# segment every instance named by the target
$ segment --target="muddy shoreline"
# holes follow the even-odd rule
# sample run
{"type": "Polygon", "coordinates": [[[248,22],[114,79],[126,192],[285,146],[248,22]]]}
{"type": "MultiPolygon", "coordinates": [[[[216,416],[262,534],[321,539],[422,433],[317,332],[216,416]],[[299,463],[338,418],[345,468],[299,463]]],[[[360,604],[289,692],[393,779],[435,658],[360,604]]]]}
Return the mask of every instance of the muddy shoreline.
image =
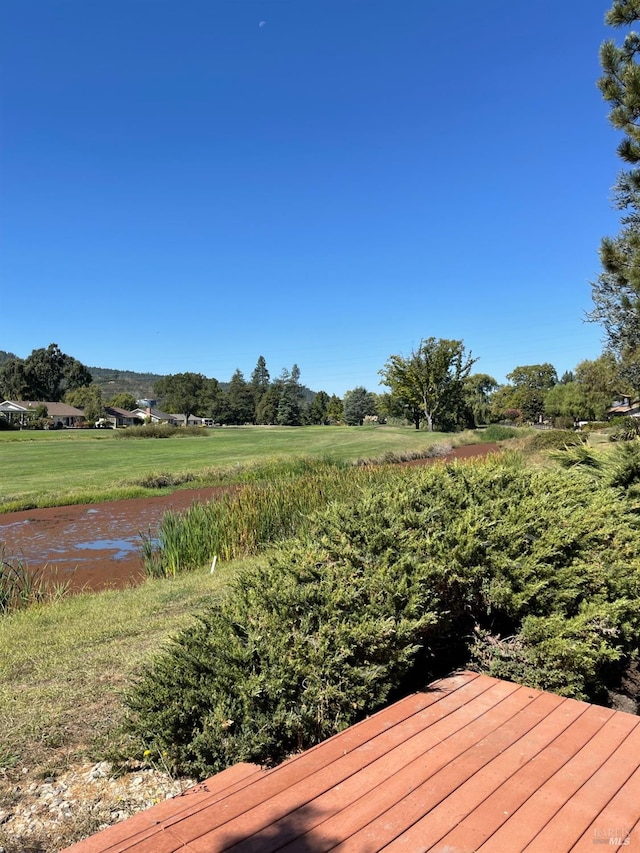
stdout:
{"type": "MultiPolygon", "coordinates": [[[[121,588],[138,583],[145,577],[141,553],[142,535],[152,534],[166,511],[182,512],[195,503],[214,500],[229,490],[225,486],[177,491],[169,495],[130,499],[103,503],[74,505],[28,510],[0,515],[0,547],[4,547],[5,559],[20,559],[33,571],[44,572],[53,582],[68,585],[70,590],[121,588]]],[[[458,446],[444,460],[462,459],[486,455],[501,450],[497,444],[458,446]]],[[[422,459],[403,464],[410,466],[434,463],[435,459],[422,459]]]]}

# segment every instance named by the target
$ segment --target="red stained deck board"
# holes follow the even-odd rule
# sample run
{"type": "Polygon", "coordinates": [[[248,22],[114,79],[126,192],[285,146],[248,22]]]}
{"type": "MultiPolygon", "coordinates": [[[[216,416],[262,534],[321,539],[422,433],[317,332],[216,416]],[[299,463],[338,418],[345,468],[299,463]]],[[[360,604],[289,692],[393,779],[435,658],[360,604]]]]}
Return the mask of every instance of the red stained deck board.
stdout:
{"type": "Polygon", "coordinates": [[[144,853],[160,853],[167,843],[172,850],[184,849],[185,825],[190,826],[187,835],[202,835],[201,825],[204,820],[207,831],[229,819],[229,815],[241,814],[273,795],[283,788],[293,787],[316,769],[365,744],[377,734],[400,724],[447,696],[464,687],[471,696],[490,688],[495,679],[484,680],[476,674],[465,673],[445,680],[434,682],[432,691],[411,695],[367,719],[288,761],[271,771],[261,771],[254,765],[236,765],[209,779],[189,791],[189,796],[171,799],[108,829],[68,849],[74,853],[109,853],[128,850],[144,853]],[[256,772],[260,783],[259,790],[253,786],[244,798],[236,790],[232,805],[219,803],[218,791],[224,788],[229,775],[244,777],[248,771],[241,768],[251,768],[252,773],[256,772]],[[279,773],[274,785],[272,780],[265,781],[275,770],[279,773]],[[304,758],[302,769],[297,763],[304,758]],[[477,681],[479,688],[471,686],[477,681]],[[182,840],[175,834],[181,832],[182,840]],[[210,789],[215,795],[209,796],[210,789]]]}
{"type": "Polygon", "coordinates": [[[469,720],[455,737],[440,742],[401,771],[394,779],[393,789],[378,791],[363,804],[351,804],[339,818],[342,844],[337,848],[342,851],[377,849],[378,838],[384,837],[386,843],[392,840],[405,828],[425,814],[425,801],[430,800],[431,808],[458,786],[474,769],[474,762],[481,767],[490,759],[494,749],[503,749],[514,738],[513,727],[517,726],[519,733],[533,726],[541,716],[546,716],[555,705],[563,700],[520,687],[476,720],[469,720]],[[525,708],[530,709],[525,718],[520,714],[525,708]]]}
{"type": "Polygon", "coordinates": [[[629,780],[635,775],[640,759],[640,727],[638,718],[632,718],[637,723],[629,735],[601,766],[596,773],[582,786],[577,795],[567,800],[554,817],[525,849],[530,853],[545,853],[555,845],[562,849],[570,850],[593,822],[594,818],[604,811],[607,805],[629,780]]]}
{"type": "Polygon", "coordinates": [[[514,814],[514,819],[500,829],[478,848],[481,853],[500,853],[513,844],[513,849],[520,850],[548,824],[568,800],[578,795],[583,785],[597,773],[607,759],[626,739],[638,722],[638,717],[608,710],[610,716],[606,723],[581,750],[574,755],[568,755],[565,764],[548,780],[536,790],[514,814]]]}
{"type": "Polygon", "coordinates": [[[264,804],[268,803],[266,821],[271,822],[274,818],[274,803],[281,795],[306,797],[308,778],[344,756],[370,742],[380,730],[399,725],[404,725],[419,711],[437,702],[448,694],[448,689],[432,693],[414,694],[393,707],[393,713],[387,714],[383,711],[318,745],[307,752],[293,758],[263,775],[258,784],[250,787],[236,796],[218,804],[213,815],[200,809],[186,820],[181,816],[176,820],[170,819],[164,823],[180,838],[183,844],[194,844],[194,850],[200,849],[201,844],[195,844],[202,836],[224,826],[225,833],[229,831],[228,825],[233,821],[232,830],[239,824],[244,826],[252,810],[264,811],[264,804]]]}
{"type": "Polygon", "coordinates": [[[572,850],[593,850],[594,840],[612,837],[621,838],[629,838],[629,844],[625,846],[636,850],[640,849],[640,767],[632,776],[624,787],[620,790],[587,828],[572,850]]]}
{"type": "Polygon", "coordinates": [[[640,718],[470,673],[464,673],[435,683],[427,692],[411,696],[267,772],[242,764],[212,778],[187,794],[153,808],[68,849],[74,853],[195,853],[293,851],[350,850],[358,852],[435,850],[447,853],[592,850],[596,834],[613,825],[632,830],[630,850],[634,850],[635,826],[640,820],[640,718]]]}
{"type": "Polygon", "coordinates": [[[423,757],[425,771],[420,782],[402,797],[394,798],[393,805],[385,810],[382,806],[363,829],[348,838],[336,848],[341,853],[352,851],[375,851],[390,843],[409,827],[451,794],[465,781],[489,762],[492,758],[526,733],[563,701],[559,697],[540,693],[532,700],[526,695],[531,693],[523,689],[515,693],[505,702],[487,715],[488,732],[471,723],[454,744],[440,745],[423,757]],[[455,748],[459,739],[464,743],[465,749],[458,754],[455,748]],[[439,756],[435,762],[435,773],[432,764],[433,755],[439,756]]]}
{"type": "MultiPolygon", "coordinates": [[[[616,712],[597,706],[588,706],[585,712],[561,735],[532,758],[522,763],[517,772],[507,778],[497,779],[485,799],[442,838],[442,846],[448,845],[455,850],[464,844],[471,845],[474,850],[486,841],[538,790],[575,755],[588,746],[591,752],[596,736],[601,735],[605,724],[616,712]]],[[[526,838],[532,824],[521,816],[516,822],[526,838]]],[[[610,743],[612,734],[608,732],[601,740],[610,743]]],[[[514,842],[513,827],[509,831],[509,844],[514,842]]],[[[496,761],[492,765],[493,771],[498,769],[496,761]]]]}
{"type": "Polygon", "coordinates": [[[511,744],[477,772],[388,846],[388,851],[412,851],[434,847],[457,822],[461,822],[459,843],[469,844],[471,840],[464,832],[464,820],[494,792],[502,788],[501,808],[504,813],[511,792],[519,788],[514,778],[522,769],[531,786],[542,784],[543,778],[537,758],[549,751],[555,743],[566,753],[576,752],[576,737],[581,747],[589,736],[589,727],[582,718],[588,709],[581,703],[568,701],[555,708],[533,728],[511,744]]]}
{"type": "MultiPolygon", "coordinates": [[[[353,803],[381,789],[389,790],[390,777],[408,768],[414,760],[422,761],[425,752],[454,735],[473,720],[485,716],[499,702],[520,688],[513,684],[483,679],[479,685],[475,681],[465,686],[464,693],[460,692],[440,698],[438,703],[383,734],[373,738],[358,750],[336,761],[307,779],[304,789],[296,798],[294,792],[289,791],[227,825],[224,829],[236,833],[242,828],[247,836],[254,831],[256,837],[243,843],[243,851],[254,849],[263,853],[273,848],[273,833],[277,830],[278,845],[299,835],[297,827],[303,813],[308,830],[339,813],[346,803],[353,803]],[[313,809],[307,805],[313,799],[313,809]]],[[[319,849],[319,832],[314,834],[314,851],[319,849]]]]}
{"type": "MultiPolygon", "coordinates": [[[[322,789],[326,790],[354,771],[343,759],[349,753],[344,747],[349,744],[360,751],[355,769],[361,769],[376,757],[374,746],[381,722],[386,733],[390,731],[388,709],[317,746],[302,756],[298,756],[270,772],[278,776],[278,784],[267,785],[266,780],[256,788],[252,801],[245,800],[243,809],[235,814],[221,810],[212,825],[211,818],[202,815],[200,821],[191,821],[179,831],[181,841],[195,851],[208,851],[212,839],[218,831],[233,839],[244,838],[269,826],[281,818],[286,818],[289,832],[296,819],[286,817],[296,808],[304,808],[307,821],[312,813],[316,824],[328,815],[319,812],[314,802],[312,810],[307,805],[312,793],[310,785],[319,778],[322,789]],[[296,770],[296,785],[286,784],[291,768],[296,770]],[[304,784],[297,784],[301,779],[304,770],[304,784]],[[309,762],[312,752],[315,762],[309,762]],[[304,766],[298,766],[302,758],[304,766]]],[[[421,705],[415,705],[416,714],[406,715],[394,727],[395,737],[402,739],[411,734],[416,726],[422,729],[451,712],[450,691],[437,686],[435,693],[422,694],[421,707],[428,706],[420,717],[421,705]]],[[[507,685],[495,680],[463,679],[455,682],[454,705],[465,707],[479,692],[483,694],[491,689],[506,693],[518,688],[514,685],[507,685]]]]}
{"type": "MultiPolygon", "coordinates": [[[[455,735],[471,721],[480,717],[500,701],[518,689],[517,685],[481,679],[465,687],[465,704],[461,706],[462,694],[443,696],[437,704],[414,716],[403,724],[374,738],[357,750],[309,778],[305,787],[305,803],[258,831],[241,846],[243,851],[255,850],[263,853],[280,848],[283,844],[298,837],[300,821],[305,821],[305,831],[309,831],[325,820],[341,812],[345,805],[369,796],[382,786],[387,786],[390,778],[436,745],[455,735]],[[313,809],[309,809],[306,803],[313,798],[313,809]],[[276,832],[278,847],[273,846],[276,832]]],[[[314,851],[320,850],[318,833],[314,833],[314,851]]]]}

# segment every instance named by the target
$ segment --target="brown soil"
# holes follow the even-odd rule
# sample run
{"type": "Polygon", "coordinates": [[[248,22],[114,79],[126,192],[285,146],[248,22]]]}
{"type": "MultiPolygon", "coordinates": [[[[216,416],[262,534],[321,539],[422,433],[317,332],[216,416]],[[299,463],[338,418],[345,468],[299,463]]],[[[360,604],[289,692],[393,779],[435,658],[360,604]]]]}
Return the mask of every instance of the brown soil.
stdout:
{"type": "MultiPolygon", "coordinates": [[[[44,570],[56,582],[68,584],[71,590],[119,588],[138,582],[144,577],[140,548],[142,535],[154,530],[166,510],[183,511],[194,503],[214,500],[227,490],[219,487],[178,491],[164,496],[29,510],[0,515],[0,547],[3,543],[5,557],[22,559],[31,570],[44,570]]],[[[501,450],[497,444],[486,444],[457,447],[444,457],[445,461],[481,456],[501,450]]],[[[432,463],[435,459],[420,459],[404,464],[417,465],[432,463]]]]}

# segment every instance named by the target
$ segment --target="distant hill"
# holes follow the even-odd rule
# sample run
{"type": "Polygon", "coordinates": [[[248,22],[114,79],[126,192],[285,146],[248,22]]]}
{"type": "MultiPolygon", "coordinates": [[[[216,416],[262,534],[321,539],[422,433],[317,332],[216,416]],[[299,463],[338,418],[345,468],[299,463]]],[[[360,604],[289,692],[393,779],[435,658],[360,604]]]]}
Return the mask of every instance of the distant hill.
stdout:
{"type": "MultiPolygon", "coordinates": [[[[163,374],[146,373],[97,367],[88,367],[94,383],[101,388],[104,400],[108,400],[121,393],[129,393],[138,399],[154,398],[153,387],[157,381],[164,378],[163,374]]],[[[308,402],[314,399],[316,393],[305,386],[302,386],[303,399],[308,402]]],[[[0,349],[0,365],[9,360],[18,357],[11,353],[0,349]]],[[[220,382],[220,387],[225,391],[229,386],[229,382],[220,382]]]]}
{"type": "Polygon", "coordinates": [[[153,398],[153,385],[163,377],[163,375],[95,367],[89,367],[94,383],[101,388],[104,399],[108,400],[121,393],[131,393],[136,399],[153,398]]]}

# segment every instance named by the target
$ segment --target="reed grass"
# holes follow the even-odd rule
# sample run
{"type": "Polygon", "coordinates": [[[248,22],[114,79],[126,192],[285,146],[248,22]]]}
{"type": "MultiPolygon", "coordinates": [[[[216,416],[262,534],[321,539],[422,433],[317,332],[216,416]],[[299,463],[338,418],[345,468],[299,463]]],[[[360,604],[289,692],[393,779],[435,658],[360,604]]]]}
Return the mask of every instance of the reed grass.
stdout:
{"type": "Polygon", "coordinates": [[[36,604],[54,601],[65,595],[70,584],[66,583],[53,582],[45,572],[46,566],[31,571],[23,560],[6,558],[3,550],[0,550],[0,615],[4,615],[36,604]]]}
{"type": "Polygon", "coordinates": [[[358,490],[374,481],[383,482],[400,474],[390,466],[375,467],[338,465],[313,460],[302,466],[299,462],[268,480],[264,479],[265,470],[261,469],[261,478],[254,482],[248,482],[217,500],[202,504],[195,504],[183,513],[166,512],[156,530],[143,537],[143,561],[148,575],[154,577],[170,577],[184,571],[190,571],[211,563],[214,557],[226,561],[257,554],[268,545],[307,531],[312,513],[333,501],[351,500],[357,497],[358,490]]]}

